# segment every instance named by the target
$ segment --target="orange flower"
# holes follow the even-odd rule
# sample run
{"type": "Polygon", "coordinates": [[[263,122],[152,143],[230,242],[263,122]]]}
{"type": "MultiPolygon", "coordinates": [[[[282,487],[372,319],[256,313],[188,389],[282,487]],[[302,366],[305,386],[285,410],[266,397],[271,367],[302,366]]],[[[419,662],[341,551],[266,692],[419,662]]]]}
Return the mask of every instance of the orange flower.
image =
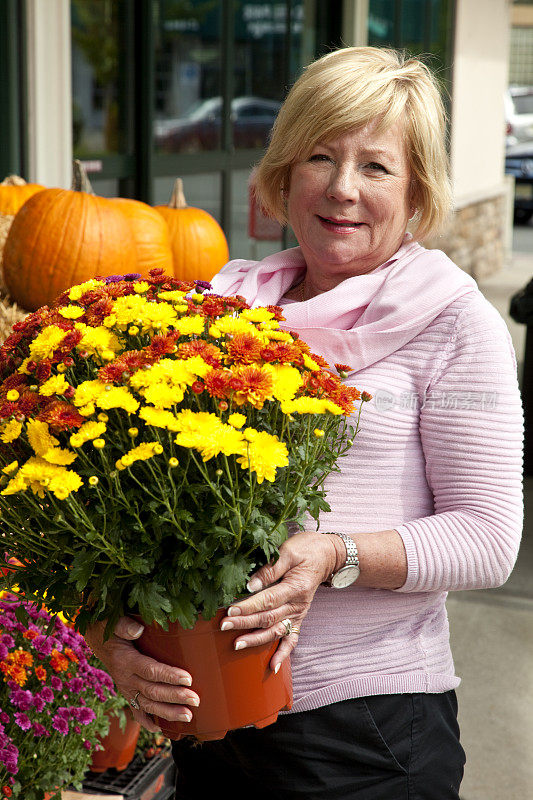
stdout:
{"type": "Polygon", "coordinates": [[[55,672],[63,672],[67,670],[69,666],[68,658],[57,650],[57,649],[53,649],[51,654],[50,663],[55,672]]]}
{"type": "Polygon", "coordinates": [[[46,681],[47,675],[46,671],[44,667],[40,665],[35,668],[35,674],[38,680],[42,682],[46,681]]]}
{"type": "Polygon", "coordinates": [[[14,653],[10,653],[4,661],[0,662],[0,671],[2,672],[6,679],[11,679],[17,683],[21,687],[26,683],[27,677],[27,673],[23,666],[17,663],[16,662],[14,653]]]}
{"type": "Polygon", "coordinates": [[[24,631],[23,636],[26,640],[32,641],[40,634],[34,630],[29,629],[29,630],[24,631]]]}
{"type": "Polygon", "coordinates": [[[71,662],[78,663],[79,661],[78,657],[70,647],[65,647],[64,652],[64,654],[71,662]]]}
{"type": "Polygon", "coordinates": [[[299,365],[303,364],[303,357],[300,349],[295,345],[288,342],[272,342],[261,349],[261,358],[267,362],[279,361],[281,363],[290,363],[299,365]]]}
{"type": "Polygon", "coordinates": [[[229,356],[235,363],[252,364],[260,359],[261,347],[261,343],[256,336],[248,333],[242,333],[234,336],[227,344],[227,351],[229,356]]]}
{"type": "Polygon", "coordinates": [[[231,373],[229,371],[220,369],[214,369],[206,374],[204,378],[205,389],[211,396],[223,399],[229,396],[231,392],[230,382],[232,377],[231,373]]]}
{"type": "Polygon", "coordinates": [[[272,394],[273,386],[273,382],[271,374],[256,367],[248,366],[236,369],[235,378],[231,383],[236,390],[233,399],[238,406],[248,402],[258,409],[262,407],[266,398],[272,394]],[[238,384],[242,385],[242,388],[237,389],[238,384]]]}
{"type": "Polygon", "coordinates": [[[222,352],[217,346],[207,342],[202,339],[197,339],[181,343],[178,347],[178,356],[185,359],[194,356],[199,355],[211,366],[216,367],[220,366],[220,359],[222,352]]]}

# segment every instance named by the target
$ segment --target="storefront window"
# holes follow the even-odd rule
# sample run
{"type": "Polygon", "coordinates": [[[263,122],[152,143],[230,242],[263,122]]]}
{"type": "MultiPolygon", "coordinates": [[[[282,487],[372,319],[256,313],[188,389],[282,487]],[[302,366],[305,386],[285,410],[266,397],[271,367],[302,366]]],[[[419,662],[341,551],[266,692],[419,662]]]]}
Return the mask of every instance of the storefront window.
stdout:
{"type": "Polygon", "coordinates": [[[156,152],[167,153],[191,153],[220,149],[223,113],[223,102],[221,84],[221,4],[206,0],[190,0],[186,2],[162,0],[156,3],[155,53],[154,142],[156,152]]]}
{"type": "Polygon", "coordinates": [[[124,15],[128,13],[127,4],[120,0],[71,0],[72,33],[72,83],[73,139],[74,155],[79,158],[92,158],[125,152],[127,148],[127,128],[124,111],[124,95],[122,88],[124,81],[127,44],[124,35],[124,15]]]}

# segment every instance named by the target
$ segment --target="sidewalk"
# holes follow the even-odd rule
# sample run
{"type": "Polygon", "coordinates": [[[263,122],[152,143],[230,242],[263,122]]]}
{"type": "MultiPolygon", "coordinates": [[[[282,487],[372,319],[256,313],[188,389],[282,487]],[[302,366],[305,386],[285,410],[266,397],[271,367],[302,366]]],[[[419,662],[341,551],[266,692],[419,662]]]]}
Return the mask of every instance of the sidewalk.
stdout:
{"type": "MultiPolygon", "coordinates": [[[[452,593],[447,602],[456,672],[463,680],[457,691],[459,702],[459,716],[467,761],[461,795],[462,800],[529,800],[533,795],[533,478],[527,478],[525,485],[525,520],[523,542],[515,569],[506,585],[496,590],[452,593]]],[[[479,283],[481,291],[503,316],[511,333],[520,370],[523,362],[525,327],[511,320],[508,313],[510,297],[533,277],[533,254],[514,253],[510,265],[497,274],[479,283]]]]}

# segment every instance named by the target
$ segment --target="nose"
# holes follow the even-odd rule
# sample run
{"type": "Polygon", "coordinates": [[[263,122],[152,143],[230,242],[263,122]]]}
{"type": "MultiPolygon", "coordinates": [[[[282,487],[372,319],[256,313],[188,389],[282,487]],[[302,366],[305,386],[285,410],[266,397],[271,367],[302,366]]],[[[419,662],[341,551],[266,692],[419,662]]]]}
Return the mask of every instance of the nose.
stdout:
{"type": "Polygon", "coordinates": [[[359,200],[360,192],[360,181],[358,173],[353,167],[346,165],[335,169],[331,176],[329,184],[326,193],[329,199],[332,199],[338,202],[347,202],[354,203],[359,200]]]}

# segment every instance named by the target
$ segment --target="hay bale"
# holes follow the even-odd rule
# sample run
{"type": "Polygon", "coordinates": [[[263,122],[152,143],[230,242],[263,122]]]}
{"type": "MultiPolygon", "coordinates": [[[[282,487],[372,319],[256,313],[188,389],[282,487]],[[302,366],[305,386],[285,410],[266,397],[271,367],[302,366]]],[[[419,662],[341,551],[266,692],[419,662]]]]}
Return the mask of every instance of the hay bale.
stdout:
{"type": "Polygon", "coordinates": [[[30,313],[22,309],[7,295],[0,293],[0,345],[5,341],[12,331],[12,326],[18,321],[22,320],[30,313]]]}

